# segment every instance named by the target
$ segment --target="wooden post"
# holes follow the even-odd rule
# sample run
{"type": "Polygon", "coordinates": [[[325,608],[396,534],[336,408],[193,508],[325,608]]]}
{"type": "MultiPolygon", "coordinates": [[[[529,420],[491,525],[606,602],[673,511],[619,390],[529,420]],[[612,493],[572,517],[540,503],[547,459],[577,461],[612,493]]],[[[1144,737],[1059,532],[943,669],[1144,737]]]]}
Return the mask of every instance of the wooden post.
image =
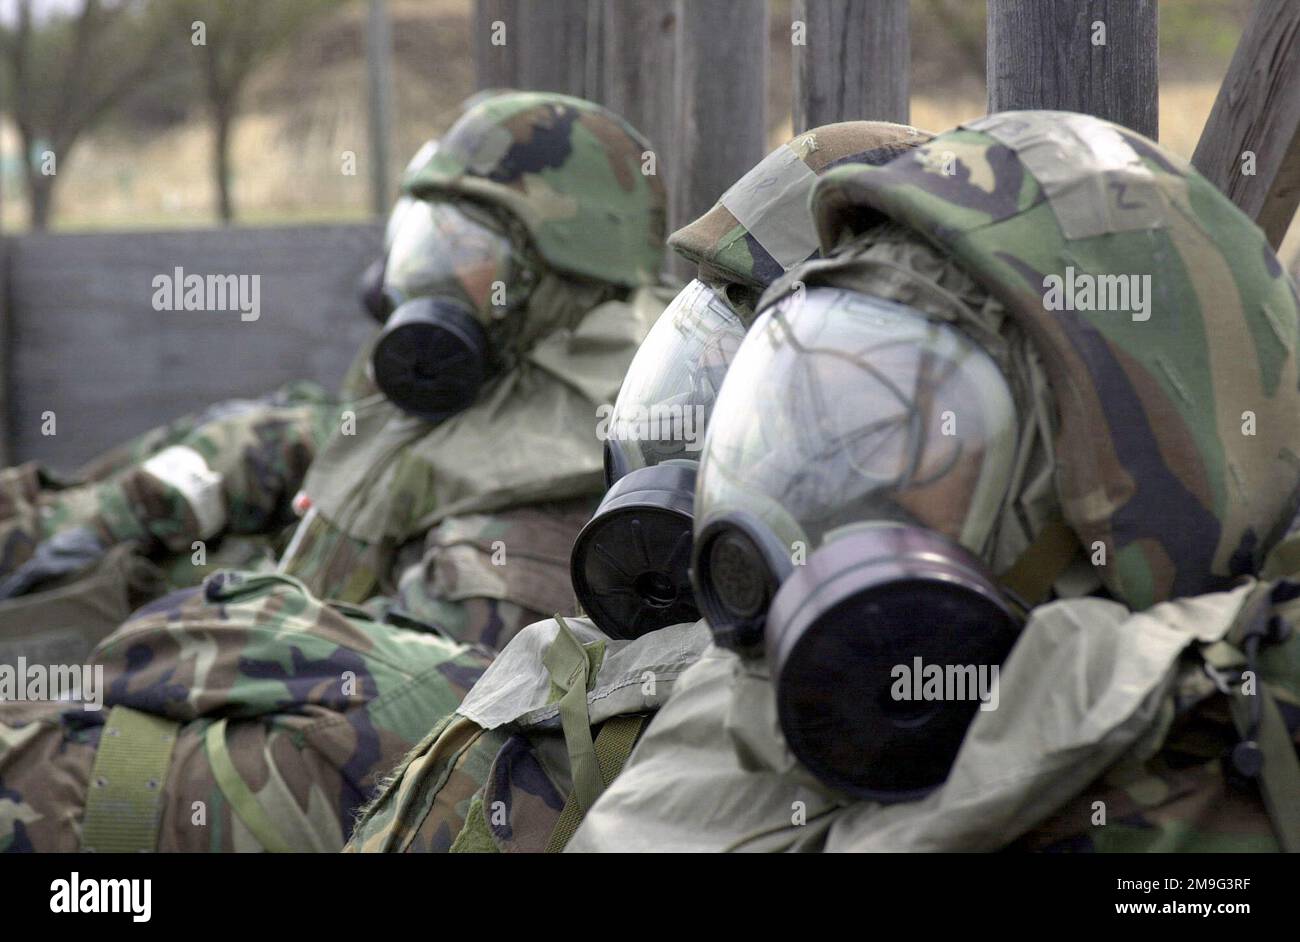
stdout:
{"type": "Polygon", "coordinates": [[[605,43],[607,23],[607,16],[604,0],[587,0],[586,25],[586,53],[584,85],[587,99],[601,103],[606,103],[606,71],[607,67],[605,43]]]}
{"type": "Polygon", "coordinates": [[[599,100],[602,69],[599,55],[593,63],[588,61],[589,34],[597,42],[602,34],[600,5],[593,0],[475,0],[474,40],[476,83],[478,89],[501,88],[550,91],[599,100]]]}
{"type": "Polygon", "coordinates": [[[1060,109],[1092,114],[1124,125],[1154,139],[1158,133],[1158,81],[1157,0],[988,0],[987,76],[989,112],[1022,109],[1060,109]]]}
{"type": "Polygon", "coordinates": [[[909,122],[910,40],[908,22],[908,0],[794,0],[792,11],[793,73],[793,127],[796,133],[828,123],[860,119],[909,122]]]}
{"type": "Polygon", "coordinates": [[[366,34],[368,101],[368,124],[369,128],[372,212],[381,217],[388,213],[392,197],[389,184],[390,144],[392,137],[392,83],[391,70],[392,48],[391,33],[385,0],[370,0],[366,34]]]}
{"type": "Polygon", "coordinates": [[[519,41],[519,85],[526,89],[558,92],[588,98],[590,94],[586,84],[587,72],[587,41],[589,26],[588,0],[524,0],[518,11],[518,27],[511,41],[519,41]]]}
{"type": "Polygon", "coordinates": [[[638,0],[634,4],[622,0],[604,0],[604,102],[612,110],[623,116],[649,139],[655,154],[656,173],[667,173],[666,180],[671,184],[680,172],[675,156],[674,123],[676,102],[674,94],[674,67],[677,24],[674,0],[638,0]]]}
{"type": "Polygon", "coordinates": [[[1262,0],[1255,7],[1239,43],[1193,156],[1192,164],[1260,225],[1274,248],[1278,248],[1300,204],[1300,4],[1286,0],[1262,0]]]}
{"type": "Polygon", "coordinates": [[[476,88],[480,90],[516,88],[520,86],[519,71],[519,51],[523,44],[523,37],[516,35],[520,0],[475,0],[473,44],[476,88]]]}
{"type": "Polygon", "coordinates": [[[677,0],[675,111],[677,168],[668,179],[670,190],[670,220],[673,228],[688,223],[712,207],[722,193],[766,154],[766,82],[768,55],[768,12],[766,0],[677,0]]]}
{"type": "Polygon", "coordinates": [[[12,299],[10,268],[10,239],[5,236],[2,223],[3,193],[0,186],[0,467],[8,467],[12,462],[13,451],[11,377],[12,340],[9,327],[11,321],[12,299]]]}

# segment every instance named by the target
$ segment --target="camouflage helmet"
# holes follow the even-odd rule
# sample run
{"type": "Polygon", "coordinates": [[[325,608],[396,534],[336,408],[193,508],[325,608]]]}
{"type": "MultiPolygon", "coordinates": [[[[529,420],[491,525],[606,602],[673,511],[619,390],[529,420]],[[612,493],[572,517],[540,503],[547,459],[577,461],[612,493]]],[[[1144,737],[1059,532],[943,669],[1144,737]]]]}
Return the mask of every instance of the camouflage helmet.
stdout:
{"type": "Polygon", "coordinates": [[[825,249],[891,218],[951,255],[1003,303],[1039,352],[1057,410],[1057,490],[1063,518],[1083,543],[1110,592],[1133,608],[1222,588],[1241,575],[1256,572],[1293,517],[1300,494],[1300,408],[1296,291],[1259,228],[1187,163],[1127,128],[1078,113],[1037,111],[1000,113],[957,128],[882,167],[844,167],[829,173],[814,190],[813,210],[825,249]]]}
{"type": "Polygon", "coordinates": [[[468,109],[445,134],[428,162],[405,180],[406,191],[418,199],[460,196],[504,209],[523,225],[539,255],[555,270],[601,281],[632,286],[657,280],[666,226],[666,195],[660,176],[642,173],[643,156],[651,145],[622,118],[594,103],[556,93],[508,92],[484,98],[468,109]]]}
{"type": "Polygon", "coordinates": [[[761,291],[787,270],[817,254],[817,238],[808,202],[815,180],[830,169],[848,163],[883,164],[932,137],[913,127],[884,122],[852,121],[831,124],[809,130],[778,147],[726,191],[709,211],[671,236],[668,244],[686,259],[699,265],[701,275],[711,280],[733,282],[761,291]]]}

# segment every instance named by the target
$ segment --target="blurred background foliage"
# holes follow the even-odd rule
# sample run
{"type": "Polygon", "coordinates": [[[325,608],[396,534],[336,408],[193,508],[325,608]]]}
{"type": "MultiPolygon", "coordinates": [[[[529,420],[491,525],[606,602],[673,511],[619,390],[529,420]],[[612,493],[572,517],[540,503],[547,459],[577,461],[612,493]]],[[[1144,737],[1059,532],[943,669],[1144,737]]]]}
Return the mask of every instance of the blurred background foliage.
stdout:
{"type": "MultiPolygon", "coordinates": [[[[0,0],[0,178],[5,232],[45,225],[58,230],[203,226],[231,219],[252,224],[363,219],[369,215],[364,0],[0,0]],[[57,174],[41,175],[41,153],[56,153],[57,174]],[[208,46],[193,45],[191,24],[205,22],[208,46]],[[346,152],[356,154],[356,174],[344,173],[346,152]]],[[[393,180],[421,142],[445,129],[473,89],[472,0],[389,0],[395,129],[390,173],[393,180]]],[[[1252,5],[1251,0],[1160,0],[1161,139],[1175,151],[1190,157],[1252,5]]],[[[975,0],[912,0],[912,123],[939,131],[984,112],[984,4],[975,0]]],[[[790,0],[772,0],[768,122],[773,145],[790,134],[790,0]]]]}

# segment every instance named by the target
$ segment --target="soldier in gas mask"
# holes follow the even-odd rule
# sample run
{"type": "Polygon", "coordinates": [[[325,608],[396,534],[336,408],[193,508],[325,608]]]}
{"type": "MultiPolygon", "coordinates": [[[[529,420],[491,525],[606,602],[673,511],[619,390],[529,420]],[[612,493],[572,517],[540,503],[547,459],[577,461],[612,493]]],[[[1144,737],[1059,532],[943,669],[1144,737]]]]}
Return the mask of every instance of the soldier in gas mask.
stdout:
{"type": "Polygon", "coordinates": [[[655,285],[662,253],[663,191],[659,178],[640,172],[647,143],[620,118],[593,104],[559,95],[514,93],[485,98],[458,120],[414,177],[386,258],[383,293],[392,310],[368,357],[376,394],[356,401],[317,460],[296,503],[308,513],[279,573],[218,572],[197,589],[168,595],[145,607],[100,643],[90,659],[103,683],[64,702],[0,703],[0,776],[12,812],[0,820],[0,850],[338,850],[349,835],[357,808],[376,784],[440,717],[452,711],[492,657],[488,646],[505,641],[519,625],[574,606],[566,580],[569,544],[600,498],[602,458],[594,430],[597,403],[614,397],[638,344],[668,299],[655,285]]]}
{"type": "MultiPolygon", "coordinates": [[[[32,461],[0,473],[0,663],[80,661],[136,608],[174,588],[195,585],[221,568],[272,570],[298,520],[290,506],[317,451],[340,425],[347,403],[376,392],[369,374],[370,344],[360,350],[335,396],[313,382],[298,381],[260,398],[227,400],[134,437],[64,477],[32,461]]],[[[360,291],[363,308],[382,323],[388,314],[382,296],[383,255],[365,273],[360,291]]],[[[384,236],[385,255],[413,198],[403,193],[390,213],[384,236]]],[[[425,166],[437,142],[428,141],[409,163],[408,174],[425,166]]]]}
{"type": "Polygon", "coordinates": [[[360,824],[350,848],[365,851],[560,850],[603,787],[612,779],[647,721],[682,672],[703,650],[709,634],[698,616],[688,574],[695,473],[704,433],[719,387],[754,315],[754,302],[765,286],[818,252],[807,199],[815,178],[843,162],[884,163],[929,137],[913,128],[873,122],[849,122],[813,129],[777,149],[727,191],[709,212],[671,237],[670,245],[697,265],[697,277],[668,306],[637,353],[612,410],[602,410],[601,432],[605,438],[606,497],[573,546],[571,561],[573,585],[587,618],[558,618],[529,626],[509,644],[457,713],[442,721],[414,752],[360,824]]]}
{"type": "Polygon", "coordinates": [[[464,639],[499,647],[530,620],[573,608],[565,574],[568,547],[600,498],[601,455],[591,432],[596,405],[616,392],[637,345],[671,295],[655,285],[662,257],[664,194],[659,176],[641,172],[648,144],[619,118],[594,105],[557,95],[507,92],[468,109],[409,180],[407,189],[417,201],[406,209],[386,257],[383,295],[390,313],[373,347],[369,370],[379,393],[356,404],[354,425],[339,429],[314,461],[303,488],[304,521],[282,560],[283,571],[301,578],[316,595],[358,603],[378,595],[464,639]]]}
{"type": "Polygon", "coordinates": [[[1294,546],[1282,540],[1300,497],[1300,413],[1296,291],[1259,229],[1186,163],[1129,130],[1094,118],[1055,111],[995,114],[948,133],[883,167],[842,168],[821,181],[813,201],[826,258],[797,269],[769,292],[719,394],[698,475],[693,579],[716,645],[680,679],[630,763],[591,809],[570,850],[1000,850],[1300,850],[1300,783],[1294,546]]]}

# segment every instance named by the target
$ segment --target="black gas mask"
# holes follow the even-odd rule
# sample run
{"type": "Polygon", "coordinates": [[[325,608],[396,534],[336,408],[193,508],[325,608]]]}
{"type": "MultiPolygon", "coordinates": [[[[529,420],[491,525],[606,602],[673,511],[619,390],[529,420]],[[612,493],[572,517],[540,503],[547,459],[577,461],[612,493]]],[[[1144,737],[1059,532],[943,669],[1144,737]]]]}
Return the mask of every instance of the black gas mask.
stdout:
{"type": "Polygon", "coordinates": [[[1017,439],[1017,410],[1009,385],[995,362],[965,332],[898,304],[834,288],[812,288],[787,297],[761,315],[737,354],[715,408],[698,476],[693,574],[698,602],[719,644],[749,655],[766,653],[783,735],[795,756],[824,783],[857,798],[888,801],[917,799],[943,782],[988,684],[1019,634],[1018,612],[984,567],[1013,478],[1017,439]]]}
{"type": "Polygon", "coordinates": [[[392,309],[372,353],[374,380],[385,396],[402,410],[431,422],[438,422],[472,405],[495,366],[487,326],[527,303],[525,268],[509,236],[489,212],[472,205],[414,200],[403,212],[386,259],[383,278],[385,303],[392,309]]]}
{"type": "Polygon", "coordinates": [[[604,428],[606,493],[597,511],[578,536],[571,554],[572,584],[583,609],[598,627],[613,638],[633,638],[670,625],[699,619],[689,578],[696,471],[705,429],[723,376],[745,333],[745,324],[719,291],[697,280],[685,287],[662,314],[638,350],[604,428]]]}

